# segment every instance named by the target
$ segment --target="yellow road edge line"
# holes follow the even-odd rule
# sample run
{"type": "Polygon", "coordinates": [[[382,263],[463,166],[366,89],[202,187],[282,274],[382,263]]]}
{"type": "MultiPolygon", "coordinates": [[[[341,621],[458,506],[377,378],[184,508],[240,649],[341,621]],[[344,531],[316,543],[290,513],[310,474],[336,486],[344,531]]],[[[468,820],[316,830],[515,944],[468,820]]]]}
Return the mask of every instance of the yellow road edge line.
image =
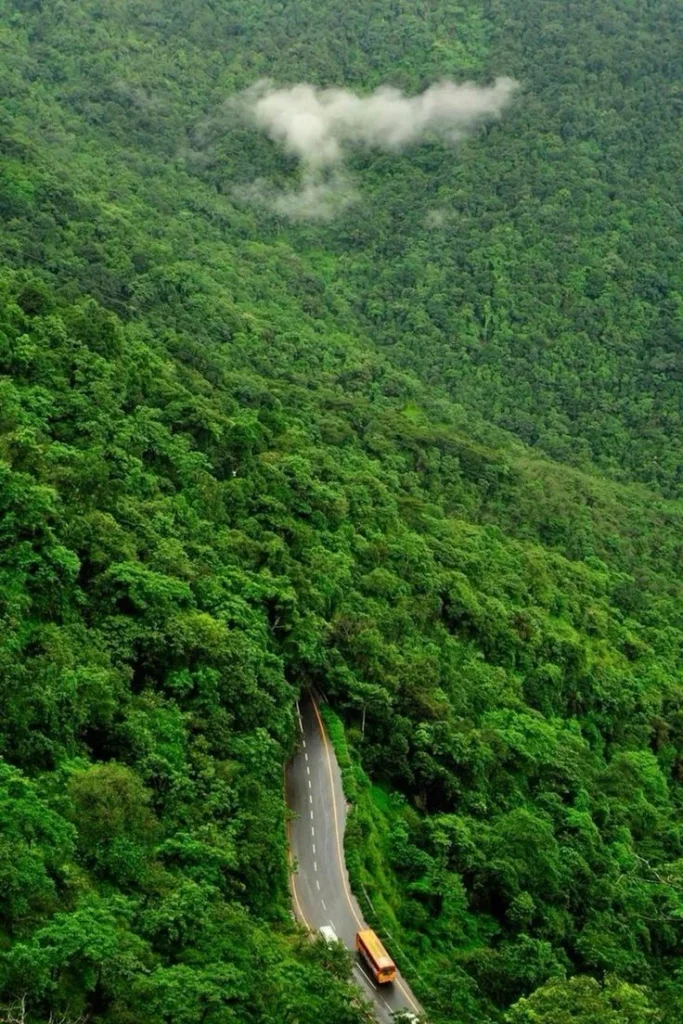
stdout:
{"type": "Polygon", "coordinates": [[[349,889],[347,877],[347,871],[340,837],[334,781],[329,744],[321,717],[315,699],[311,697],[315,713],[325,749],[331,786],[332,799],[338,857],[344,890],[349,906],[359,928],[362,929],[363,923],[359,918],[354,906],[349,889]]]}
{"type": "Polygon", "coordinates": [[[409,992],[403,984],[400,979],[401,978],[396,978],[395,980],[401,991],[403,995],[408,1001],[411,1005],[414,1011],[418,1014],[422,1014],[422,1011],[409,992]]]}
{"type": "MultiPolygon", "coordinates": [[[[321,717],[315,699],[311,696],[313,706],[325,748],[326,753],[331,786],[338,855],[343,883],[346,897],[353,915],[358,925],[362,929],[364,923],[358,917],[351,898],[347,880],[347,872],[341,844],[338,823],[334,781],[329,744],[321,717]]],[[[404,996],[419,1015],[422,1011],[402,983],[400,978],[396,978],[396,982],[404,996]]]]}

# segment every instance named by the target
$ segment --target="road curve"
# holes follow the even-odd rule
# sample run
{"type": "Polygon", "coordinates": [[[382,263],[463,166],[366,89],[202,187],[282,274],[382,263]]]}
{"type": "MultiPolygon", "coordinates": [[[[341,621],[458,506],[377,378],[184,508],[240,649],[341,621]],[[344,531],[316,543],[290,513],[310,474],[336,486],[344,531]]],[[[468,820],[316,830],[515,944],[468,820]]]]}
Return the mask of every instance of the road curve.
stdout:
{"type": "MultiPolygon", "coordinates": [[[[287,768],[286,779],[287,802],[293,816],[289,829],[290,852],[295,868],[292,877],[292,895],[296,916],[311,932],[330,924],[347,949],[354,950],[356,932],[365,926],[360,908],[351,891],[344,856],[343,841],[346,819],[346,803],[339,769],[334,751],[327,737],[317,705],[312,698],[306,697],[297,708],[301,733],[300,749],[287,768]]],[[[423,1013],[402,976],[398,975],[394,984],[377,986],[356,955],[353,978],[373,1004],[378,1018],[384,1024],[391,1024],[392,1014],[400,1010],[423,1013]]]]}

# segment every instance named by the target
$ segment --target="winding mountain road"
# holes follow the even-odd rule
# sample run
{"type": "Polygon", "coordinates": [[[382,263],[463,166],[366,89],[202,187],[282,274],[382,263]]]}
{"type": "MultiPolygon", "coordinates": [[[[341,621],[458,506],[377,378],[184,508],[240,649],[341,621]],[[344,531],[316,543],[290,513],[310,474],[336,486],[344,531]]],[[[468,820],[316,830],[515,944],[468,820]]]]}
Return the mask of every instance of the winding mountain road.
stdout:
{"type": "MultiPolygon", "coordinates": [[[[365,927],[360,908],[350,889],[344,857],[343,841],[346,819],[346,802],[342,786],[341,775],[333,749],[327,737],[318,707],[312,698],[306,698],[298,708],[301,742],[300,750],[288,766],[286,777],[287,803],[294,814],[289,831],[290,850],[297,869],[292,876],[292,892],[296,916],[312,933],[324,925],[331,925],[339,938],[349,950],[355,950],[355,932],[365,927]]],[[[392,1014],[400,1010],[421,1013],[421,1008],[402,977],[398,973],[395,983],[378,986],[356,954],[354,976],[359,986],[374,1005],[376,1014],[381,1024],[392,1024],[392,1014]]]]}

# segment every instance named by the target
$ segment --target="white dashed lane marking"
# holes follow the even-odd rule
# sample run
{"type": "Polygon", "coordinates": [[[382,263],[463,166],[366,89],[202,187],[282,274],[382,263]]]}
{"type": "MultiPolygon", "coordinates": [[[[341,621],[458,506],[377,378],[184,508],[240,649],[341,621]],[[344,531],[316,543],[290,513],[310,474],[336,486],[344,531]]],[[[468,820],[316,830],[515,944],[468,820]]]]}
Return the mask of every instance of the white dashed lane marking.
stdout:
{"type": "Polygon", "coordinates": [[[314,872],[317,872],[317,863],[315,860],[313,864],[314,870],[314,872]]]}
{"type": "Polygon", "coordinates": [[[316,885],[319,892],[321,888],[320,883],[317,879],[316,881],[316,885]]]}
{"type": "Polygon", "coordinates": [[[321,903],[324,910],[326,911],[327,908],[324,900],[321,897],[321,903]]]}
{"type": "Polygon", "coordinates": [[[315,844],[312,844],[312,850],[314,855],[316,855],[316,848],[315,844]]]}

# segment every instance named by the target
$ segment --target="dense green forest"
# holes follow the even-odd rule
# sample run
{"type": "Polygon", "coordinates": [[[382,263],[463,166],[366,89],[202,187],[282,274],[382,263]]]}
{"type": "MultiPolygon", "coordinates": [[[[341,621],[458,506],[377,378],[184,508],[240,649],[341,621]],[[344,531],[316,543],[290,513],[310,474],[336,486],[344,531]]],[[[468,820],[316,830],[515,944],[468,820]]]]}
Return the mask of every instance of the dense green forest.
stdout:
{"type": "Polygon", "coordinates": [[[683,9],[675,0],[433,0],[288,0],[55,0],[0,0],[0,1019],[7,1024],[358,1024],[369,1019],[344,961],[302,934],[290,917],[282,769],[295,746],[294,699],[310,684],[327,695],[355,804],[347,841],[353,877],[400,945],[402,965],[435,1024],[638,1024],[683,1021],[683,583],[683,311],[681,217],[683,9]],[[235,111],[234,97],[266,74],[277,84],[342,85],[365,93],[387,82],[415,94],[437,80],[515,78],[520,88],[500,119],[481,125],[454,148],[434,139],[399,153],[354,149],[346,162],[357,200],[326,223],[276,215],[249,187],[296,188],[297,163],[235,111]]]}

